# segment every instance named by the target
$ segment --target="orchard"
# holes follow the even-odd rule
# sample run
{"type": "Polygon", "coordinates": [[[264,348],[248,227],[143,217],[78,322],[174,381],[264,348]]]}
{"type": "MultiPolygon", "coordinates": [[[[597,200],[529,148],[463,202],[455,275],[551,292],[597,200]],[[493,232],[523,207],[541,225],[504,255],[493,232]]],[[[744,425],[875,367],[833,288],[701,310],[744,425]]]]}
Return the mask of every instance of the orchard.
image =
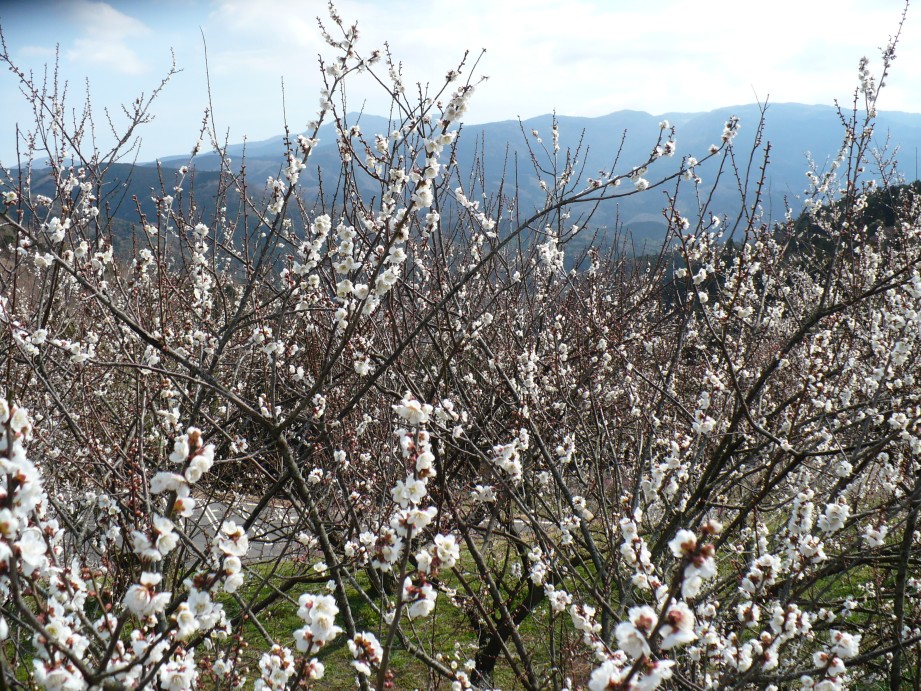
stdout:
{"type": "Polygon", "coordinates": [[[305,134],[286,133],[277,177],[253,179],[231,161],[208,114],[186,165],[159,171],[160,187],[126,233],[112,211],[125,201],[108,177],[150,117],[159,89],[132,102],[112,150],[94,147],[92,108],[73,108],[64,92],[17,68],[5,48],[0,56],[36,113],[18,164],[0,181],[0,688],[67,689],[635,689],[907,689],[921,686],[921,193],[867,174],[879,88],[895,56],[896,38],[884,49],[878,78],[861,61],[852,107],[841,110],[841,149],[827,171],[813,172],[804,208],[772,219],[760,204],[771,155],[767,136],[747,152],[734,145],[737,131],[764,125],[730,118],[708,151],[681,151],[681,130],[664,121],[645,161],[613,160],[603,175],[582,170],[579,152],[560,147],[558,126],[531,138],[532,182],[545,196],[538,209],[518,204],[519,175],[493,190],[479,170],[461,170],[454,155],[479,82],[475,57],[464,56],[436,90],[415,89],[388,51],[365,50],[357,30],[333,13],[321,29],[327,44],[319,109],[305,134]],[[660,248],[639,253],[622,236],[584,243],[612,199],[658,194],[668,230],[660,248]],[[367,133],[344,104],[351,80],[371,78],[390,95],[391,130],[367,133]],[[205,204],[195,186],[199,151],[224,152],[219,184],[205,204]],[[339,166],[311,166],[320,127],[333,123],[339,166]],[[738,182],[734,211],[714,208],[705,190],[719,179],[738,182]],[[51,195],[31,189],[42,175],[54,182],[51,195]],[[891,223],[867,212],[872,204],[887,206],[891,223]]]}

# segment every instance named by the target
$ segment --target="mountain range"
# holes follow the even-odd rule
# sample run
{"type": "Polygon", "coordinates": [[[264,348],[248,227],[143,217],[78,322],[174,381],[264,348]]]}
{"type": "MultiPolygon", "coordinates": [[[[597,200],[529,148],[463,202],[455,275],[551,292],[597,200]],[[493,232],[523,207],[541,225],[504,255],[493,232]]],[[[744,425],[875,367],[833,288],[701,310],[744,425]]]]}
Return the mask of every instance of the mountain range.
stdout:
{"type": "MultiPolygon", "coordinates": [[[[755,104],[721,108],[701,113],[670,113],[655,115],[637,111],[621,111],[595,118],[557,116],[561,155],[580,146],[584,176],[597,177],[600,170],[612,170],[622,175],[646,160],[659,135],[661,120],[668,120],[676,129],[677,155],[656,161],[645,176],[651,181],[676,171],[687,154],[703,160],[712,144],[719,143],[726,120],[735,115],[742,125],[735,139],[736,164],[744,175],[750,152],[755,151],[751,172],[757,176],[766,143],[771,145],[762,203],[766,220],[781,220],[787,207],[799,214],[811,159],[821,175],[840,150],[845,132],[836,107],[784,103],[767,105],[764,115],[764,131],[755,147],[762,107],[755,104]]],[[[456,153],[460,171],[465,175],[475,166],[482,173],[487,193],[497,191],[503,175],[518,184],[519,208],[524,212],[542,206],[545,196],[537,181],[527,144],[538,153],[539,162],[546,165],[550,157],[553,114],[520,121],[514,120],[463,126],[456,153]],[[531,133],[536,130],[543,144],[531,133]]],[[[198,210],[206,220],[213,212],[207,200],[219,189],[220,157],[214,153],[201,153],[191,160],[189,154],[168,156],[144,164],[112,166],[108,182],[123,201],[113,214],[129,224],[138,222],[137,210],[153,215],[152,197],[170,190],[179,167],[190,164],[195,170],[194,184],[198,210]]],[[[628,229],[635,240],[654,243],[662,238],[666,227],[661,211],[666,202],[665,191],[674,192],[674,184],[607,203],[594,213],[592,224],[603,233],[616,226],[628,229]]],[[[917,179],[917,158],[921,142],[921,114],[880,111],[874,125],[874,145],[882,160],[893,160],[895,171],[907,180],[917,179]]],[[[282,136],[227,147],[235,169],[243,164],[254,191],[270,176],[279,176],[286,154],[282,136]]],[[[309,198],[318,193],[317,169],[336,176],[340,165],[335,131],[329,123],[320,129],[318,143],[299,182],[309,198]]],[[[738,182],[727,174],[713,190],[717,159],[699,167],[702,197],[711,196],[710,212],[732,216],[739,211],[738,182]]],[[[349,114],[348,124],[358,124],[366,139],[373,142],[373,134],[390,132],[388,119],[368,114],[349,114]]],[[[682,212],[693,216],[698,201],[687,185],[676,203],[682,212]]],[[[877,162],[871,160],[864,177],[880,179],[883,174],[877,162]]],[[[52,181],[33,179],[33,191],[41,193],[52,181]]]]}

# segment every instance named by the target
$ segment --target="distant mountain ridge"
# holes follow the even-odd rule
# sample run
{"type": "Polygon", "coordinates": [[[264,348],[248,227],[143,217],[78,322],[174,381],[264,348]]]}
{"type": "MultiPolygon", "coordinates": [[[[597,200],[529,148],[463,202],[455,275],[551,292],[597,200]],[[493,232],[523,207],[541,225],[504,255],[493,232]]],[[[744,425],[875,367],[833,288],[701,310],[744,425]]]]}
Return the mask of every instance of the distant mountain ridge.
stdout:
{"type": "MultiPolygon", "coordinates": [[[[726,120],[733,115],[740,118],[741,129],[735,140],[739,166],[744,166],[755,139],[761,109],[757,104],[719,108],[705,113],[670,113],[654,115],[639,111],[626,110],[599,117],[557,116],[562,153],[583,143],[584,175],[593,176],[609,168],[622,143],[615,173],[624,173],[645,160],[659,133],[659,123],[665,118],[676,127],[677,152],[674,158],[663,158],[652,166],[646,176],[650,181],[676,170],[683,156],[690,155],[702,160],[711,144],[718,143],[726,120]]],[[[821,171],[838,153],[845,135],[836,107],[779,102],[767,106],[762,146],[770,141],[771,148],[762,207],[770,218],[780,220],[788,203],[796,214],[802,207],[801,196],[808,186],[807,151],[821,171]]],[[[548,114],[521,121],[512,120],[464,126],[457,153],[460,171],[467,171],[480,158],[488,189],[497,190],[503,171],[508,175],[516,165],[521,204],[540,205],[544,196],[534,177],[527,141],[540,148],[531,132],[535,129],[549,149],[553,116],[548,114]]],[[[875,122],[874,137],[876,147],[900,150],[898,170],[908,181],[916,178],[916,153],[921,145],[921,114],[880,110],[875,122]]],[[[618,221],[640,236],[652,240],[665,229],[661,214],[665,199],[661,192],[655,191],[618,200],[616,208],[606,208],[593,222],[611,227],[618,221]]],[[[277,174],[286,159],[282,136],[227,147],[235,169],[244,161],[249,179],[258,184],[277,174]]],[[[330,124],[321,128],[318,145],[300,183],[309,187],[318,167],[321,171],[338,172],[339,162],[336,136],[330,124]]],[[[735,180],[726,178],[713,193],[712,212],[731,214],[738,212],[738,192],[735,180]]],[[[368,114],[348,114],[348,124],[358,124],[367,138],[390,131],[388,119],[368,114]]],[[[216,152],[197,155],[192,163],[204,184],[209,173],[219,170],[220,160],[216,152]]],[[[170,169],[190,163],[189,156],[166,156],[148,164],[170,169]]],[[[707,194],[716,169],[713,162],[698,169],[707,194]]],[[[685,213],[694,212],[689,186],[678,200],[685,213]]],[[[880,178],[872,163],[865,177],[880,178]]],[[[761,162],[760,153],[754,160],[755,173],[761,162]]]]}

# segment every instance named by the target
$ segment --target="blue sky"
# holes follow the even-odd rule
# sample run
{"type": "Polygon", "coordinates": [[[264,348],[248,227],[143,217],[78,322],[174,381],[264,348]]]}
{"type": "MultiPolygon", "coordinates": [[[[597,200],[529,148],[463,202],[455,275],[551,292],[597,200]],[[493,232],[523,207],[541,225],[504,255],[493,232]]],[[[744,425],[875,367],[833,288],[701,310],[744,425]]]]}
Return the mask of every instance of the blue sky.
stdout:
{"type": "MultiPolygon", "coordinates": [[[[336,5],[344,21],[358,21],[365,55],[388,40],[394,56],[403,62],[406,81],[437,84],[467,49],[487,48],[478,70],[491,78],[472,99],[468,123],[536,116],[556,109],[560,114],[596,116],[623,109],[643,110],[656,114],[672,111],[697,111],[762,100],[833,104],[834,99],[849,103],[855,86],[858,59],[867,54],[877,69],[879,49],[897,26],[903,0],[776,0],[770,3],[716,0],[642,2],[615,0],[464,0],[343,0],[336,5]]],[[[326,16],[326,2],[311,0],[0,0],[0,24],[11,55],[20,67],[40,75],[59,50],[60,74],[69,84],[72,108],[81,107],[87,79],[97,116],[97,137],[106,142],[103,106],[113,111],[156,86],[169,67],[171,47],[182,72],[172,80],[153,109],[157,119],[142,130],[141,161],[192,149],[207,100],[202,31],[207,41],[214,112],[218,127],[232,142],[264,139],[282,132],[285,114],[291,128],[299,132],[314,115],[320,83],[316,56],[329,53],[317,30],[316,16],[326,16]],[[282,105],[282,78],[285,85],[285,109],[282,105]]],[[[921,8],[911,9],[891,76],[880,100],[881,109],[921,112],[921,8]]],[[[32,117],[11,73],[3,70],[0,74],[0,163],[12,166],[16,123],[28,130],[32,117]]],[[[351,95],[348,107],[386,114],[380,91],[365,80],[351,95]]]]}

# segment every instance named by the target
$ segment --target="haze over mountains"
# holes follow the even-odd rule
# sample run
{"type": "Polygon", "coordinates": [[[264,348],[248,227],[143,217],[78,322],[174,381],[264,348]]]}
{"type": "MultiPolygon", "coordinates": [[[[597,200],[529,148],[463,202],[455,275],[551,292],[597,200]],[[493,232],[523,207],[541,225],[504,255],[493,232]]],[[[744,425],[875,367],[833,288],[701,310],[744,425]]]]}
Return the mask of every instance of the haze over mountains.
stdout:
{"type": "MultiPolygon", "coordinates": [[[[760,113],[757,104],[715,109],[705,113],[668,113],[656,116],[636,111],[621,111],[597,118],[558,116],[562,162],[568,147],[574,150],[580,145],[585,177],[597,177],[599,170],[609,170],[621,147],[614,174],[623,174],[645,161],[660,132],[659,123],[665,118],[676,127],[677,154],[654,163],[645,176],[651,182],[678,169],[684,155],[704,159],[711,145],[719,142],[726,120],[733,115],[740,117],[741,128],[735,140],[736,162],[744,174],[755,139],[760,113]]],[[[807,188],[808,152],[822,172],[838,153],[845,133],[836,108],[788,103],[768,105],[761,148],[770,141],[771,149],[763,205],[767,219],[780,220],[788,204],[798,214],[802,208],[802,195],[807,188]]],[[[504,174],[508,195],[511,181],[517,181],[522,213],[542,206],[545,196],[538,183],[527,147],[530,142],[544,168],[548,167],[551,144],[551,114],[519,122],[514,120],[464,126],[456,156],[465,185],[474,162],[484,171],[487,192],[495,193],[504,174]],[[544,143],[539,145],[531,130],[537,130],[544,143]]],[[[128,223],[138,223],[136,196],[143,213],[154,214],[151,196],[169,194],[176,176],[171,171],[190,163],[189,154],[179,154],[136,166],[118,165],[110,173],[109,183],[125,191],[116,215],[128,223]]],[[[603,233],[620,224],[642,242],[660,242],[666,227],[660,211],[666,202],[665,192],[673,193],[676,185],[672,184],[608,203],[592,216],[591,225],[603,233]]],[[[898,171],[909,182],[917,177],[917,153],[921,145],[921,114],[880,111],[875,123],[874,144],[886,158],[896,158],[898,171]]],[[[271,139],[231,145],[228,151],[236,171],[244,161],[251,194],[259,191],[268,176],[278,176],[286,158],[282,136],[271,139]]],[[[299,183],[310,200],[318,191],[317,168],[327,177],[326,188],[341,166],[333,126],[325,124],[318,135],[319,142],[299,183]]],[[[190,161],[195,170],[194,188],[198,207],[206,221],[209,214],[208,199],[218,190],[219,155],[203,152],[190,161]]],[[[733,175],[725,174],[712,195],[711,212],[733,216],[739,209],[738,185],[733,175]]],[[[378,116],[350,114],[347,123],[359,125],[366,139],[391,130],[386,119],[378,116]]],[[[683,213],[694,215],[697,203],[691,184],[684,183],[677,202],[683,213]]],[[[718,160],[698,167],[704,196],[710,194],[718,160]]],[[[864,178],[881,178],[879,166],[871,161],[864,178]]],[[[763,157],[758,152],[750,173],[756,177],[763,157]]],[[[41,180],[33,179],[33,190],[41,192],[41,180]]],[[[627,182],[622,190],[633,189],[627,182]]]]}
{"type": "MultiPolygon", "coordinates": [[[[646,159],[659,133],[659,123],[665,118],[676,127],[677,152],[674,158],[663,158],[651,167],[646,177],[651,181],[676,169],[686,154],[703,159],[711,144],[718,143],[726,120],[733,115],[740,117],[742,127],[735,141],[739,166],[745,165],[753,145],[760,114],[757,104],[716,109],[705,113],[668,113],[656,116],[636,111],[621,111],[597,118],[558,116],[561,151],[582,145],[585,176],[597,176],[599,170],[609,170],[622,142],[623,147],[614,173],[623,173],[646,159]]],[[[762,145],[771,142],[764,209],[774,219],[781,218],[788,203],[797,214],[802,208],[802,194],[807,187],[808,153],[822,171],[841,148],[844,132],[837,108],[789,103],[768,105],[762,145]]],[[[496,191],[503,174],[513,180],[515,166],[523,204],[540,205],[545,195],[538,186],[526,144],[531,143],[541,160],[545,158],[531,132],[536,129],[546,147],[550,148],[552,116],[548,114],[519,122],[515,120],[464,126],[458,149],[458,164],[465,175],[480,155],[488,187],[496,191]]],[[[908,181],[917,178],[917,152],[921,146],[921,114],[879,112],[875,125],[874,144],[886,159],[895,156],[899,171],[908,181]]],[[[640,236],[653,238],[665,228],[660,212],[665,200],[662,190],[620,199],[614,212],[620,221],[640,236]]],[[[262,182],[268,175],[277,175],[285,156],[282,137],[230,146],[229,153],[237,162],[244,160],[251,180],[262,182]]],[[[300,183],[309,185],[317,167],[334,173],[339,167],[335,133],[329,125],[321,129],[318,146],[300,183]]],[[[712,210],[732,214],[738,207],[737,181],[727,175],[714,194],[712,210]]],[[[348,124],[359,124],[364,135],[373,142],[373,134],[388,132],[387,119],[375,116],[351,114],[348,124]]],[[[194,165],[198,171],[217,171],[220,157],[211,153],[197,156],[194,165]]],[[[698,169],[707,193],[715,173],[715,161],[698,169]]],[[[188,162],[188,155],[160,158],[163,167],[177,167],[188,162]]],[[[593,222],[612,227],[616,221],[611,209],[593,222]]],[[[678,202],[687,209],[694,204],[689,185],[678,202]]],[[[879,167],[871,162],[865,176],[880,179],[879,167]]],[[[754,166],[761,166],[760,154],[754,166]]]]}

